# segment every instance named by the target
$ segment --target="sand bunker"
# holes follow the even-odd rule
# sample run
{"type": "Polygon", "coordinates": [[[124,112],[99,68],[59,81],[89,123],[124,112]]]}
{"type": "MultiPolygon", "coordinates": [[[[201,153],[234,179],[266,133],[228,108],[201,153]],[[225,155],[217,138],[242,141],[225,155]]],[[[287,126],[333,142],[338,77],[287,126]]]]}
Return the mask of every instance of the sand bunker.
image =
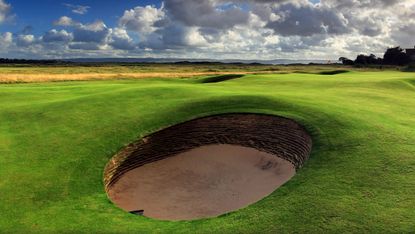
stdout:
{"type": "Polygon", "coordinates": [[[127,211],[144,215],[148,217],[164,220],[189,220],[216,216],[245,207],[268,195],[291,178],[295,174],[295,170],[301,167],[308,157],[311,150],[311,139],[301,126],[292,120],[275,116],[246,114],[228,114],[202,118],[190,121],[167,128],[157,132],[128,146],[117,154],[107,165],[104,175],[104,181],[109,198],[118,206],[127,211]]]}
{"type": "Polygon", "coordinates": [[[127,211],[143,210],[143,214],[148,217],[165,220],[186,220],[217,216],[246,206],[255,202],[268,195],[292,177],[295,173],[295,168],[291,163],[278,157],[250,148],[231,145],[210,145],[196,148],[182,154],[142,166],[125,173],[108,192],[109,197],[118,206],[127,211]]]}

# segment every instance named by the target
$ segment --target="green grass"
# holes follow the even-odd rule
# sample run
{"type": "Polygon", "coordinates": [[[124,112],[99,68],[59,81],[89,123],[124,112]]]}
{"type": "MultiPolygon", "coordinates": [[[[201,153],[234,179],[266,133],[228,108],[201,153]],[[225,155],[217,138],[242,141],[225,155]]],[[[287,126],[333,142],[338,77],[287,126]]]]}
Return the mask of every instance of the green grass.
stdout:
{"type": "Polygon", "coordinates": [[[0,85],[0,232],[35,233],[125,233],[170,232],[205,233],[270,233],[283,232],[314,233],[319,232],[390,233],[415,232],[415,74],[399,72],[352,72],[333,75],[301,74],[252,75],[217,83],[203,84],[200,79],[160,79],[93,81],[0,85]],[[182,222],[159,221],[129,214],[116,207],[108,200],[103,187],[103,169],[112,156],[125,145],[145,135],[164,127],[197,117],[226,112],[243,112],[266,113],[290,117],[302,123],[312,135],[314,143],[311,157],[293,179],[261,201],[246,208],[216,218],[182,222]]]}

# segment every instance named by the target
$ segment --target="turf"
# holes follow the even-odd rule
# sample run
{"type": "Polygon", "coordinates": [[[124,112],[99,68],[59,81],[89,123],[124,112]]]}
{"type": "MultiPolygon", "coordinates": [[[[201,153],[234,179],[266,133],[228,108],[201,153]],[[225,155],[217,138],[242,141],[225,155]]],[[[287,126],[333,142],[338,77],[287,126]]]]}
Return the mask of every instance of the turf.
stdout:
{"type": "Polygon", "coordinates": [[[415,73],[393,72],[351,72],[335,75],[301,74],[248,75],[242,78],[215,83],[201,83],[203,78],[185,79],[154,79],[91,81],[20,84],[1,84],[0,90],[0,232],[41,233],[123,233],[127,232],[242,233],[274,233],[279,232],[316,233],[361,232],[384,233],[415,232],[415,73]],[[313,137],[314,144],[311,157],[292,180],[263,200],[246,208],[215,218],[184,222],[159,221],[126,213],[113,205],[105,194],[102,180],[104,167],[114,154],[125,145],[145,135],[167,126],[197,117],[230,112],[268,113],[292,118],[303,124],[313,137]]]}

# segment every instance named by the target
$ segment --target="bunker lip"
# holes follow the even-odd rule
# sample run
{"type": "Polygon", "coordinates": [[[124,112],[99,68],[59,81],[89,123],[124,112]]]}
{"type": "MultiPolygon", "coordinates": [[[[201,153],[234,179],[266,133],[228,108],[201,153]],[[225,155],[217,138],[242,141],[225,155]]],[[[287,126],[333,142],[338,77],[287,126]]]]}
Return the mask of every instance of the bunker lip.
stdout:
{"type": "MultiPolygon", "coordinates": [[[[290,119],[271,115],[253,114],[223,114],[199,118],[169,127],[154,133],[126,147],[113,157],[107,165],[104,172],[104,180],[105,188],[110,198],[117,204],[113,196],[118,180],[122,184],[123,177],[156,164],[171,160],[184,154],[211,145],[230,145],[248,148],[278,159],[284,159],[279,163],[288,162],[295,169],[300,168],[308,158],[311,150],[312,142],[310,137],[301,125],[290,119]]],[[[156,218],[175,220],[182,219],[191,219],[205,217],[211,217],[222,213],[201,214],[193,217],[176,217],[151,215],[149,210],[144,210],[144,216],[148,214],[156,218]]],[[[256,197],[236,208],[241,208],[255,201],[259,198],[256,197]]],[[[259,199],[269,194],[268,189],[259,199]]],[[[236,209],[234,206],[221,213],[236,209]]],[[[172,176],[171,181],[177,182],[172,176]]],[[[275,185],[273,189],[279,186],[275,185]]]]}

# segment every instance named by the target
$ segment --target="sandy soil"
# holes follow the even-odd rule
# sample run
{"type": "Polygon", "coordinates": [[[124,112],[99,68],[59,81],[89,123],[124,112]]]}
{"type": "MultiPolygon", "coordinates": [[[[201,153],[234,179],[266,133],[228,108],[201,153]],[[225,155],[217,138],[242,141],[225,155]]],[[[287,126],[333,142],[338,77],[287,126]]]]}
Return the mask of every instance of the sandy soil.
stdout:
{"type": "Polygon", "coordinates": [[[178,155],[142,166],[127,172],[108,190],[109,197],[116,205],[127,211],[144,210],[144,216],[164,220],[189,220],[216,216],[242,208],[259,200],[268,195],[291,178],[295,173],[295,168],[290,162],[270,154],[264,153],[252,148],[232,145],[206,145],[178,155]]]}

